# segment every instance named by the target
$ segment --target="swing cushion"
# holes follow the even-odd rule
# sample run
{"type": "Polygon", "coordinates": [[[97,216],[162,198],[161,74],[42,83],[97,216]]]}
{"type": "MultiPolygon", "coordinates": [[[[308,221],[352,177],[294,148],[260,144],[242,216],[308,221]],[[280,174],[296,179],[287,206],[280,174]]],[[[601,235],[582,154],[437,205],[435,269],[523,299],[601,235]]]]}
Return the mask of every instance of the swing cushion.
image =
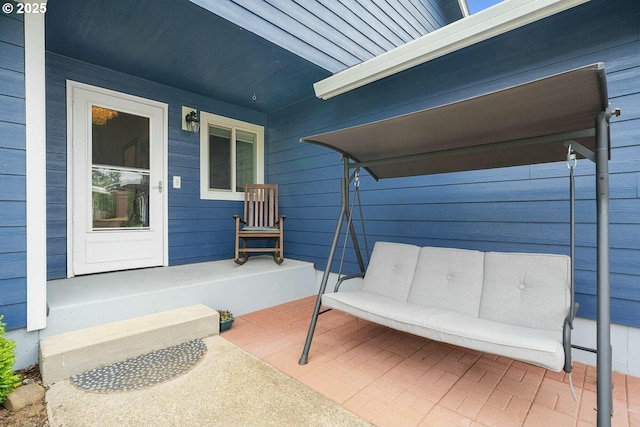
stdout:
{"type": "Polygon", "coordinates": [[[369,268],[364,278],[362,290],[402,301],[406,301],[410,291],[414,277],[415,269],[420,251],[420,247],[414,245],[395,243],[377,242],[369,264],[369,268]]]}
{"type": "Polygon", "coordinates": [[[323,305],[384,326],[430,339],[476,350],[500,355],[557,371],[562,369],[564,361],[561,332],[534,328],[526,328],[478,318],[453,311],[433,308],[397,300],[363,291],[352,291],[324,295],[323,305]]]}
{"type": "Polygon", "coordinates": [[[562,370],[564,363],[563,326],[570,307],[570,263],[568,257],[559,255],[482,252],[459,249],[424,247],[383,242],[376,242],[362,288],[356,291],[325,293],[322,298],[323,305],[389,327],[431,339],[519,360],[556,371],[562,370]],[[405,285],[411,276],[410,286],[405,285]]]}
{"type": "Polygon", "coordinates": [[[485,270],[479,318],[530,328],[562,331],[564,322],[570,302],[570,259],[563,255],[487,252],[485,256],[485,270]]]}
{"type": "Polygon", "coordinates": [[[409,302],[452,311],[477,317],[479,313],[483,281],[484,255],[481,251],[428,247],[423,247],[420,251],[420,255],[408,300],[409,302]]]}

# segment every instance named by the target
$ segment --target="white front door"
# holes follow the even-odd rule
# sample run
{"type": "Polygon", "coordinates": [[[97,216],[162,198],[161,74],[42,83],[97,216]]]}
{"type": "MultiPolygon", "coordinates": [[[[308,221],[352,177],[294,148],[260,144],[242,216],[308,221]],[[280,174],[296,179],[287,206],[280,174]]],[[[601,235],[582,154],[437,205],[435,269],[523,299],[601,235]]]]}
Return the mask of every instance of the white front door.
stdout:
{"type": "Polygon", "coordinates": [[[71,135],[69,181],[71,202],[70,251],[69,276],[109,271],[165,265],[166,243],[166,208],[165,167],[167,105],[161,103],[73,82],[67,82],[68,104],[71,120],[69,131],[71,135]]]}

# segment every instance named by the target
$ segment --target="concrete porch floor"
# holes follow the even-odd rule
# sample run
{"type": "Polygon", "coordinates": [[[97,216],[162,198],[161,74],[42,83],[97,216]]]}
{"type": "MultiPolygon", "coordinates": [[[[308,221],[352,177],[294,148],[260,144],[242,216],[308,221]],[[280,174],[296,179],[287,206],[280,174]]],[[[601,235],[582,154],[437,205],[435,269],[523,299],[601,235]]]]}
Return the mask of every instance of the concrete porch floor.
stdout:
{"type": "Polygon", "coordinates": [[[47,282],[47,298],[49,310],[46,329],[32,332],[14,331],[7,336],[17,342],[16,367],[21,368],[38,362],[38,344],[41,339],[67,332],[138,317],[197,304],[203,304],[214,309],[225,309],[239,315],[316,294],[318,287],[313,263],[287,259],[280,265],[275,264],[271,256],[253,256],[245,265],[237,266],[232,259],[166,267],[159,267],[89,275],[47,282]]]}
{"type": "MultiPolygon", "coordinates": [[[[315,300],[313,296],[244,315],[237,319],[232,329],[221,336],[376,425],[382,426],[469,426],[514,427],[561,426],[584,427],[596,425],[596,367],[574,362],[573,382],[576,388],[577,402],[571,397],[567,374],[554,372],[516,361],[429,340],[393,330],[334,311],[323,314],[319,318],[307,365],[298,365],[315,300]]],[[[614,373],[614,415],[611,425],[620,427],[640,426],[640,378],[614,373]]]]}
{"type": "Polygon", "coordinates": [[[46,328],[40,332],[40,338],[70,331],[202,303],[214,309],[225,309],[239,315],[308,296],[317,292],[315,268],[312,263],[288,259],[281,265],[275,264],[271,256],[256,256],[240,267],[231,260],[226,260],[96,274],[51,281],[47,282],[47,296],[49,311],[46,328]]]}

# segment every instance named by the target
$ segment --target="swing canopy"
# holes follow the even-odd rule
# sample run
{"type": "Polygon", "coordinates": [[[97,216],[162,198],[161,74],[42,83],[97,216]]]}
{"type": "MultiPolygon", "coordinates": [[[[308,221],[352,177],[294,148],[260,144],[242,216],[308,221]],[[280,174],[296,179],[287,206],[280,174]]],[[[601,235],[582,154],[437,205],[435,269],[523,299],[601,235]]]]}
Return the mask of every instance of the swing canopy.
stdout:
{"type": "Polygon", "coordinates": [[[567,152],[565,142],[572,141],[594,152],[596,144],[595,117],[608,107],[604,63],[597,63],[484,95],[441,106],[362,125],[306,137],[301,141],[322,145],[341,152],[354,162],[353,167],[364,166],[374,178],[379,179],[542,163],[564,160],[567,152]]]}

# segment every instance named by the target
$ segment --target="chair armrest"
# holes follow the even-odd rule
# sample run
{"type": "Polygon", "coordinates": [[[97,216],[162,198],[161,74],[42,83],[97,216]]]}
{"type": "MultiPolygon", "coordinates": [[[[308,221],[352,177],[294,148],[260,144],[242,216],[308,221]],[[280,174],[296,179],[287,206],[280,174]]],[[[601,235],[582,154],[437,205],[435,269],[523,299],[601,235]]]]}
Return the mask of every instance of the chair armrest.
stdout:
{"type": "Polygon", "coordinates": [[[567,373],[571,373],[572,369],[571,340],[572,320],[570,315],[565,318],[563,328],[563,340],[564,358],[565,360],[563,370],[567,373]]]}
{"type": "Polygon", "coordinates": [[[570,307],[569,312],[564,321],[563,328],[563,345],[565,357],[564,371],[567,373],[571,373],[572,369],[572,358],[571,354],[572,348],[571,332],[573,328],[573,321],[577,312],[579,308],[579,303],[574,303],[573,307],[570,307]]]}
{"type": "Polygon", "coordinates": [[[236,222],[240,222],[246,225],[247,224],[246,221],[245,221],[238,216],[240,215],[233,215],[232,217],[236,222]]]}
{"type": "Polygon", "coordinates": [[[344,281],[356,278],[364,278],[365,273],[363,272],[361,273],[360,273],[349,275],[344,276],[339,279],[336,283],[334,290],[334,292],[338,292],[340,286],[344,281]]]}
{"type": "Polygon", "coordinates": [[[274,225],[276,226],[280,229],[282,229],[284,222],[285,219],[287,218],[286,215],[281,215],[278,220],[276,220],[274,225]]]}

